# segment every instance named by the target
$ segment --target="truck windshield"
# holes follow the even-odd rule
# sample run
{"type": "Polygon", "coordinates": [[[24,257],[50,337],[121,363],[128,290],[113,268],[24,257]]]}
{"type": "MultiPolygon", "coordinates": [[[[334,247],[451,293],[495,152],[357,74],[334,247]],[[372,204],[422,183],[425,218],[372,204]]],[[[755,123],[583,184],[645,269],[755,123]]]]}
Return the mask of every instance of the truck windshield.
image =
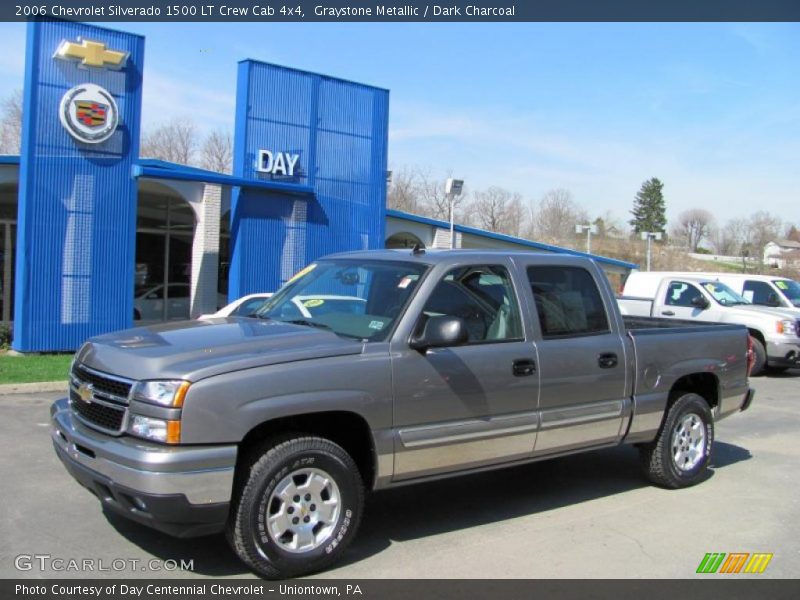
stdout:
{"type": "Polygon", "coordinates": [[[254,316],[273,320],[329,330],[341,336],[367,341],[380,341],[386,338],[411,297],[427,267],[416,263],[385,261],[359,261],[339,259],[330,259],[311,264],[288,281],[254,316]]]}
{"type": "Polygon", "coordinates": [[[785,279],[773,280],[774,284],[791,303],[794,307],[800,307],[800,285],[796,281],[785,279]]]}
{"type": "Polygon", "coordinates": [[[746,299],[721,282],[716,281],[714,282],[704,282],[701,284],[712,296],[720,305],[727,306],[746,304],[751,304],[746,299]]]}

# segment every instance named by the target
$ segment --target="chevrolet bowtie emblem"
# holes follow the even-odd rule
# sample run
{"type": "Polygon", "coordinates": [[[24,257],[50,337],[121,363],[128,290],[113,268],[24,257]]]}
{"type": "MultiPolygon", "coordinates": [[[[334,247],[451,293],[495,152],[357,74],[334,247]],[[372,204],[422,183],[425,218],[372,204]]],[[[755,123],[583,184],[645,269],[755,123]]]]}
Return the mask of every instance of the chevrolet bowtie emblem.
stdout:
{"type": "Polygon", "coordinates": [[[80,399],[84,402],[88,403],[92,401],[93,397],[93,385],[91,384],[82,383],[78,388],[77,393],[80,399]]]}
{"type": "Polygon", "coordinates": [[[100,68],[122,69],[129,55],[128,52],[119,51],[107,49],[106,45],[102,42],[94,41],[78,38],[78,43],[72,42],[65,40],[61,42],[53,57],[68,60],[76,60],[80,62],[80,66],[100,68]]]}

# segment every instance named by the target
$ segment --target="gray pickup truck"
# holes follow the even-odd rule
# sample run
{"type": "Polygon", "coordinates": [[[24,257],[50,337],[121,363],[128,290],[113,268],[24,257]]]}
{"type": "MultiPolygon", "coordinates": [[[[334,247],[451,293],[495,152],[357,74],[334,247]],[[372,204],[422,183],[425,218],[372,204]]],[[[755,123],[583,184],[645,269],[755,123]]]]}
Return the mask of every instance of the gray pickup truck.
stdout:
{"type": "Polygon", "coordinates": [[[579,257],[527,253],[397,250],[345,253],[321,259],[297,274],[252,317],[175,323],[123,331],[90,339],[76,354],[70,376],[69,396],[52,405],[52,441],[67,470],[109,509],[174,536],[195,536],[224,531],[238,556],[258,574],[271,578],[294,576],[322,569],[337,560],[355,535],[362,516],[365,489],[376,490],[626,443],[638,445],[645,474],[658,485],[679,489],[704,479],[711,455],[715,421],[748,407],[754,395],[747,382],[752,359],[746,327],[643,318],[622,319],[607,279],[593,261],[579,257]]]}

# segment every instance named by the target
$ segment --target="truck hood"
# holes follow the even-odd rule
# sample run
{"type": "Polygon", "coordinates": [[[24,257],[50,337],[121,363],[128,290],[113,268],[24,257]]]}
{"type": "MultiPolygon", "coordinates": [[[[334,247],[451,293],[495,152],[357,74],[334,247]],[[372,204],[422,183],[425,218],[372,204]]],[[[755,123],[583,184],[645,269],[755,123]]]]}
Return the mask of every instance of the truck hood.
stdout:
{"type": "Polygon", "coordinates": [[[797,320],[798,316],[797,312],[790,309],[782,308],[774,308],[755,305],[739,305],[725,308],[725,312],[733,316],[737,315],[746,318],[755,318],[760,317],[766,319],[775,319],[773,320],[784,319],[797,320]]]}
{"type": "Polygon", "coordinates": [[[194,381],[222,373],[288,362],[360,354],[363,350],[363,342],[341,337],[331,332],[310,327],[250,318],[215,318],[203,321],[186,321],[124,330],[92,338],[78,352],[76,359],[91,368],[131,379],[183,379],[194,381]]]}

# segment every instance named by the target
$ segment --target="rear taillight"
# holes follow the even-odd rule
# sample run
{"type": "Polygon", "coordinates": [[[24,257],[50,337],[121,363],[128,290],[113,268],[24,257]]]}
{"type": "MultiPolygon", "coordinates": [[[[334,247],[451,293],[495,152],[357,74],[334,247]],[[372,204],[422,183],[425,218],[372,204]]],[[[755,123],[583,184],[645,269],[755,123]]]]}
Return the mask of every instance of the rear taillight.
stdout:
{"type": "Polygon", "coordinates": [[[747,360],[747,376],[750,377],[751,372],[755,364],[756,359],[755,354],[753,340],[752,336],[748,335],[747,342],[747,350],[746,354],[747,360]]]}

